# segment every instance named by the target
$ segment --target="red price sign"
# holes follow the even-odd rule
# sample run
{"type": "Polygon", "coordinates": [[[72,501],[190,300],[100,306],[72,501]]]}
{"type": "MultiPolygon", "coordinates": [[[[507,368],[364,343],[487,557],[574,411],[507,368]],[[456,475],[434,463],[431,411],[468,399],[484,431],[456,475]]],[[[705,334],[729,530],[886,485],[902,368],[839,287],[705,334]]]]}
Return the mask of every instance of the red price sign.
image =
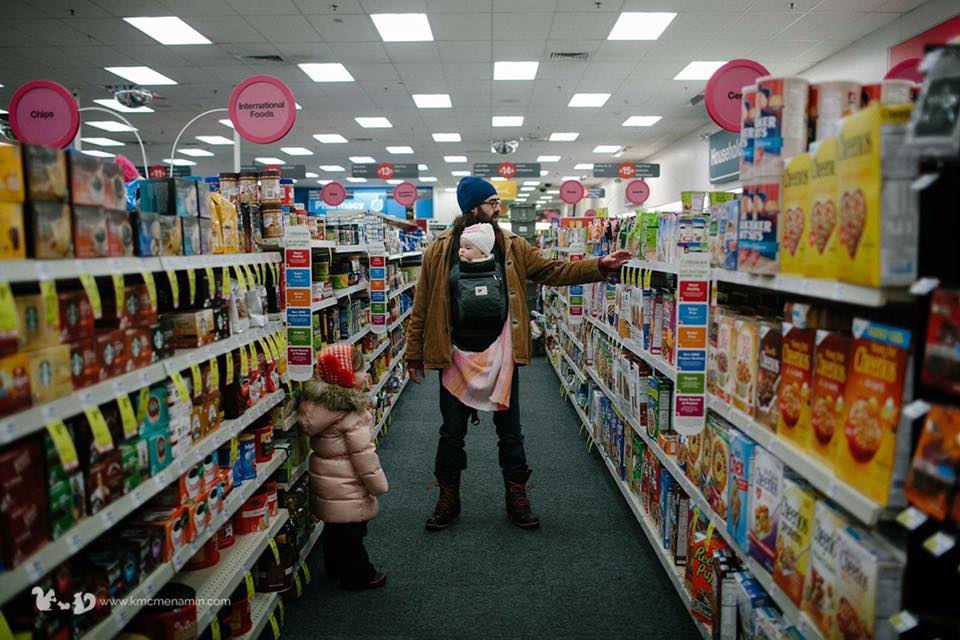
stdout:
{"type": "Polygon", "coordinates": [[[405,207],[409,207],[413,206],[417,199],[417,188],[413,183],[407,182],[403,182],[395,187],[393,194],[394,200],[399,204],[405,207]]]}
{"type": "Polygon", "coordinates": [[[393,178],[395,174],[394,164],[390,163],[382,163],[378,165],[376,172],[378,177],[383,180],[388,180],[393,178]]]}
{"type": "Polygon", "coordinates": [[[561,184],[560,191],[560,197],[563,202],[573,205],[581,201],[586,196],[586,191],[583,185],[577,180],[567,180],[561,184]]]}
{"type": "Polygon", "coordinates": [[[321,191],[321,197],[323,202],[331,206],[338,206],[344,202],[346,198],[346,191],[344,187],[341,183],[335,181],[324,185],[321,191]]]}
{"type": "Polygon", "coordinates": [[[626,179],[630,179],[636,176],[636,165],[632,162],[624,162],[619,165],[618,169],[618,173],[621,178],[626,179]]]}
{"type": "Polygon", "coordinates": [[[510,179],[516,176],[517,172],[516,165],[511,162],[502,162],[498,167],[498,175],[506,179],[510,179]]]}
{"type": "Polygon", "coordinates": [[[625,192],[626,199],[632,204],[639,205],[643,204],[646,201],[650,194],[649,186],[642,180],[634,180],[626,185],[625,192]]]}

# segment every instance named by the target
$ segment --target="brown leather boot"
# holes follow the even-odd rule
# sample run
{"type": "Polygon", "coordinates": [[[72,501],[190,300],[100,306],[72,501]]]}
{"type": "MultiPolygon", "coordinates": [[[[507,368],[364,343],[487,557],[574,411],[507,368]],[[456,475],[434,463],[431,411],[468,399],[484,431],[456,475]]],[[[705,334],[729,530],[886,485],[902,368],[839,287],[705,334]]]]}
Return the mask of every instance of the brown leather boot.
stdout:
{"type": "Polygon", "coordinates": [[[506,511],[513,524],[521,528],[534,529],[540,526],[539,518],[532,512],[530,503],[526,493],[526,483],[532,472],[526,469],[521,471],[503,472],[505,487],[505,493],[506,511]]]}
{"type": "Polygon", "coordinates": [[[426,522],[426,530],[436,531],[445,529],[460,515],[460,470],[455,471],[439,471],[435,473],[440,489],[439,499],[433,513],[426,522]]]}

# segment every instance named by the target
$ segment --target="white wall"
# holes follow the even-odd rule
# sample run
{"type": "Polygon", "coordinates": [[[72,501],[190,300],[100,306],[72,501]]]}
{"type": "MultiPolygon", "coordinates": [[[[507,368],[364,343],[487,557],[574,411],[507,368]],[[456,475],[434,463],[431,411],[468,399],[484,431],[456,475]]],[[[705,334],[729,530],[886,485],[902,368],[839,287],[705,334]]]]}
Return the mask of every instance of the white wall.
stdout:
{"type": "Polygon", "coordinates": [[[449,224],[461,213],[458,205],[455,192],[447,192],[442,188],[434,188],[433,196],[434,200],[434,217],[433,221],[437,223],[449,224]]]}

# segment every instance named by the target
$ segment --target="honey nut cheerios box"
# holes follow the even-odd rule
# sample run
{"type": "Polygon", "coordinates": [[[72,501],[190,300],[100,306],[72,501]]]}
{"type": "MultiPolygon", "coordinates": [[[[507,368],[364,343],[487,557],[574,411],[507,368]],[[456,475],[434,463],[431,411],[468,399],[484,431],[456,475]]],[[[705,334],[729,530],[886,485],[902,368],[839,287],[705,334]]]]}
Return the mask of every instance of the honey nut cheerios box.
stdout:
{"type": "Polygon", "coordinates": [[[909,429],[898,430],[907,375],[911,341],[910,331],[858,318],[853,321],[853,341],[844,396],[844,407],[842,431],[835,450],[834,467],[839,478],[882,505],[886,505],[893,489],[902,488],[909,459],[909,429]]]}
{"type": "Polygon", "coordinates": [[[829,259],[828,248],[836,233],[838,221],[836,162],[837,138],[825,138],[817,147],[813,155],[810,170],[810,203],[809,228],[803,237],[806,243],[804,261],[804,274],[817,278],[835,279],[834,266],[829,259]]]}
{"type": "Polygon", "coordinates": [[[810,413],[810,397],[813,378],[813,364],[816,330],[799,326],[789,322],[782,322],[781,368],[781,379],[778,397],[778,413],[777,430],[778,436],[795,444],[803,451],[810,447],[811,434],[810,413]]]}
{"type": "Polygon", "coordinates": [[[776,543],[776,556],[774,562],[773,579],[797,607],[801,604],[805,579],[807,575],[809,563],[810,543],[813,531],[816,496],[813,490],[800,479],[788,474],[784,477],[780,511],[780,517],[776,543]]]}
{"type": "Polygon", "coordinates": [[[780,273],[796,275],[804,275],[807,269],[806,260],[808,246],[804,236],[809,233],[810,225],[811,205],[810,174],[813,161],[809,153],[802,153],[789,160],[783,173],[783,202],[781,210],[781,221],[779,226],[780,258],[780,273]]]}
{"type": "Polygon", "coordinates": [[[814,366],[813,389],[811,401],[811,417],[812,437],[810,441],[810,450],[815,457],[829,466],[833,465],[835,448],[842,436],[843,424],[844,397],[852,338],[844,333],[821,330],[817,330],[816,345],[814,356],[814,366]]]}

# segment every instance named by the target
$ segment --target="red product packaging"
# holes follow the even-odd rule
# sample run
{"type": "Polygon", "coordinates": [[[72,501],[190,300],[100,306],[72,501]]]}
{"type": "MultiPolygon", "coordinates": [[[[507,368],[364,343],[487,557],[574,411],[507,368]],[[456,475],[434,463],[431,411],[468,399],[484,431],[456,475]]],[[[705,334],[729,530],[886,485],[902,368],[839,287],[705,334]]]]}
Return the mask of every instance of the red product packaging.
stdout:
{"type": "Polygon", "coordinates": [[[0,359],[0,416],[8,415],[29,407],[32,402],[30,385],[29,368],[30,357],[25,353],[16,353],[0,359]]]}
{"type": "Polygon", "coordinates": [[[922,380],[925,384],[942,389],[954,395],[960,395],[960,290],[938,289],[932,294],[922,376],[922,380]]]}
{"type": "Polygon", "coordinates": [[[20,443],[16,443],[0,451],[0,546],[3,560],[8,569],[21,563],[50,539],[48,533],[46,485],[42,444],[40,438],[31,438],[20,443]]]}
{"type": "Polygon", "coordinates": [[[175,507],[159,507],[146,509],[137,520],[137,524],[159,530],[163,536],[163,546],[162,557],[163,561],[168,561],[188,544],[192,541],[192,532],[189,525],[189,515],[186,509],[180,505],[175,507]]]}
{"type": "Polygon", "coordinates": [[[147,286],[142,284],[126,285],[124,289],[121,308],[117,307],[116,297],[112,295],[102,296],[103,314],[97,325],[105,327],[114,327],[124,329],[134,327],[147,327],[157,322],[157,312],[150,299],[147,286]]]}
{"type": "Polygon", "coordinates": [[[58,291],[58,301],[60,317],[61,337],[61,342],[71,342],[94,336],[95,331],[95,321],[92,308],[87,298],[85,291],[81,289],[58,291]]]}
{"type": "Polygon", "coordinates": [[[151,340],[151,335],[149,330],[140,328],[123,329],[125,339],[127,352],[129,353],[129,370],[136,370],[150,365],[153,361],[153,350],[151,340]]]}
{"type": "Polygon", "coordinates": [[[72,381],[75,388],[83,388],[97,383],[101,380],[100,376],[102,371],[96,339],[85,339],[70,344],[70,365],[72,381]]]}
{"type": "Polygon", "coordinates": [[[268,513],[267,498],[266,493],[259,493],[254,495],[246,501],[235,515],[233,519],[233,527],[236,534],[241,535],[256,533],[266,527],[266,518],[268,513]]]}

